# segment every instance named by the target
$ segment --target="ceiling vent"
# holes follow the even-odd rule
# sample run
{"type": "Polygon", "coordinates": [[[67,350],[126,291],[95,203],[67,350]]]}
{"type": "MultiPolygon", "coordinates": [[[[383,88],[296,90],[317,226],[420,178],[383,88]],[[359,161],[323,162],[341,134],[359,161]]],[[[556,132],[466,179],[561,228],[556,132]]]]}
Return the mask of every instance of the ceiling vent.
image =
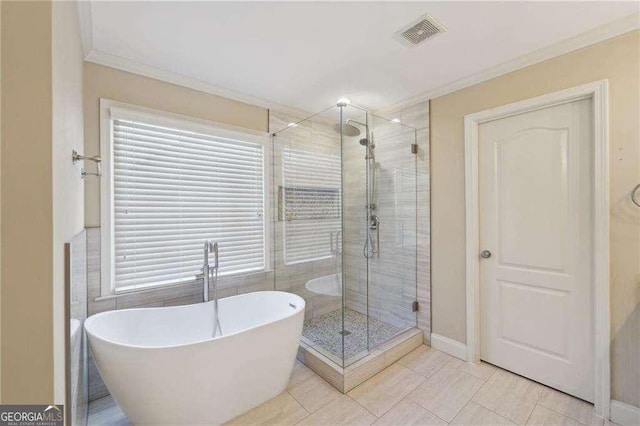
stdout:
{"type": "Polygon", "coordinates": [[[431,16],[428,14],[425,15],[412,22],[394,34],[394,38],[406,46],[413,47],[418,45],[426,40],[446,31],[446,28],[431,16]]]}

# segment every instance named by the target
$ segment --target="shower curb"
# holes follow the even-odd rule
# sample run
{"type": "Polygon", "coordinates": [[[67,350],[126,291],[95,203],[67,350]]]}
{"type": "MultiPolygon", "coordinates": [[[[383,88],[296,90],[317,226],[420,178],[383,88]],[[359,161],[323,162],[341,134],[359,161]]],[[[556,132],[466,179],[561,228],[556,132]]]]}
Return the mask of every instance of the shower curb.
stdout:
{"type": "Polygon", "coordinates": [[[301,340],[296,358],[303,363],[342,393],[346,393],[423,344],[423,332],[417,328],[412,328],[401,333],[374,349],[366,356],[344,368],[332,361],[317,350],[305,342],[301,340]]]}

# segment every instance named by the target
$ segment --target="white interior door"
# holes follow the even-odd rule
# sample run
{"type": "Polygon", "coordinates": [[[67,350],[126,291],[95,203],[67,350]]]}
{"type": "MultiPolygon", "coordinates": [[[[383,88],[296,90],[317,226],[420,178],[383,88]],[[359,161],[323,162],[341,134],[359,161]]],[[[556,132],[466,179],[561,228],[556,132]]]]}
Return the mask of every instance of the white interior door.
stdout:
{"type": "Polygon", "coordinates": [[[479,163],[480,249],[491,253],[489,258],[482,257],[480,263],[481,359],[591,402],[594,398],[594,380],[593,249],[593,145],[592,100],[584,99],[484,123],[479,126],[479,163]]]}

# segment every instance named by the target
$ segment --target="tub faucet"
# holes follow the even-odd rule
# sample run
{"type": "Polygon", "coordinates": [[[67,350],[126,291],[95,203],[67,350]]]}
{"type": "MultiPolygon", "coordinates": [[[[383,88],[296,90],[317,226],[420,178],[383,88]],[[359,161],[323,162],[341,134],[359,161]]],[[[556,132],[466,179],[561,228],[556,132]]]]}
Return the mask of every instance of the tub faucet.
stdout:
{"type": "Polygon", "coordinates": [[[209,302],[209,283],[212,282],[213,292],[214,310],[213,338],[219,331],[219,335],[222,335],[222,330],[220,324],[217,291],[217,277],[219,266],[219,256],[218,243],[207,239],[204,244],[204,262],[202,270],[203,282],[203,302],[209,302]],[[214,254],[213,267],[209,261],[209,255],[214,254]]]}
{"type": "MultiPolygon", "coordinates": [[[[204,244],[204,263],[202,271],[203,279],[203,301],[208,303],[209,299],[209,284],[211,276],[211,266],[209,262],[209,255],[212,254],[214,255],[214,261],[213,270],[217,273],[219,265],[218,256],[218,244],[210,240],[206,240],[204,244]]],[[[213,281],[214,287],[214,298],[217,299],[217,285],[216,280],[213,281]]]]}
{"type": "Polygon", "coordinates": [[[336,232],[330,232],[330,251],[332,255],[337,257],[338,255],[342,253],[341,248],[342,231],[338,231],[336,232]],[[334,242],[335,240],[335,244],[334,246],[334,242]]]}

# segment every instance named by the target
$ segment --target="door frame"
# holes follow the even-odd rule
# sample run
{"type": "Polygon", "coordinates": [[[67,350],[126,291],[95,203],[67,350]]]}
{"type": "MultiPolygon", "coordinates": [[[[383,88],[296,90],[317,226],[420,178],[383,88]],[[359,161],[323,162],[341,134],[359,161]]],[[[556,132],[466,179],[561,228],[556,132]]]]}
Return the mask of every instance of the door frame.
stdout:
{"type": "Polygon", "coordinates": [[[465,138],[465,189],[466,211],[466,319],[467,361],[471,363],[480,361],[480,274],[479,239],[480,234],[479,215],[479,161],[478,157],[479,125],[483,123],[582,99],[592,99],[593,108],[594,142],[594,208],[593,233],[594,239],[593,252],[594,266],[593,270],[594,284],[594,353],[595,393],[594,402],[596,414],[604,418],[609,418],[610,408],[610,350],[609,259],[609,178],[608,117],[608,80],[603,80],[532,98],[464,116],[465,138]]]}

